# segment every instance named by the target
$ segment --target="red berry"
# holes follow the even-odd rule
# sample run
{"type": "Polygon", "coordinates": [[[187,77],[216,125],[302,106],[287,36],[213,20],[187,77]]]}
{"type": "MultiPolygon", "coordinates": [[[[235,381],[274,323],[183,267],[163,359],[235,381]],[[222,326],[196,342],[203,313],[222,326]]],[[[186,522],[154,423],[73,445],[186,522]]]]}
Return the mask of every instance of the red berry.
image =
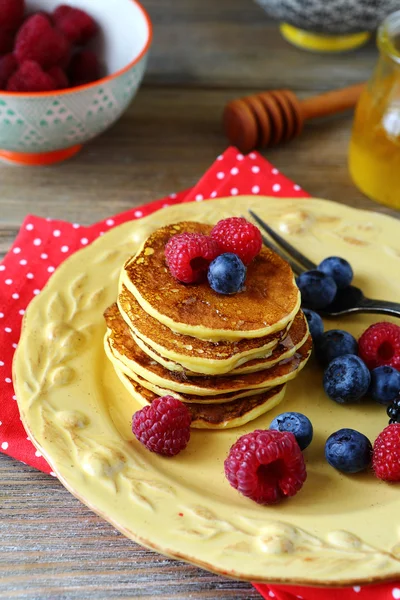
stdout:
{"type": "Polygon", "coordinates": [[[27,20],[18,32],[15,44],[15,52],[18,62],[22,63],[27,60],[34,61],[46,69],[56,65],[63,65],[68,59],[70,51],[70,44],[64,35],[59,31],[52,27],[51,22],[44,16],[39,14],[31,17],[27,20]]]}
{"type": "Polygon", "coordinates": [[[224,253],[233,253],[237,255],[246,266],[260,253],[262,245],[262,238],[259,229],[254,225],[243,218],[236,217],[232,217],[218,222],[212,230],[211,235],[219,244],[224,253]]]}
{"type": "Polygon", "coordinates": [[[286,497],[294,496],[302,487],[307,477],[303,455],[293,433],[270,430],[256,430],[251,433],[243,435],[231,448],[229,454],[224,463],[225,474],[230,484],[245,496],[260,504],[275,504],[286,497]]]}
{"type": "Polygon", "coordinates": [[[13,30],[4,29],[0,26],[0,56],[12,52],[14,48],[15,35],[15,31],[13,30]]]}
{"type": "Polygon", "coordinates": [[[52,14],[46,11],[42,10],[38,11],[35,11],[34,15],[40,15],[44,17],[53,25],[53,19],[52,14]]]}
{"type": "Polygon", "coordinates": [[[69,81],[64,71],[61,67],[55,66],[48,70],[48,75],[50,75],[54,82],[56,86],[56,89],[64,89],[69,87],[69,81]]]}
{"type": "Polygon", "coordinates": [[[383,365],[388,365],[400,371],[400,326],[387,322],[380,322],[369,327],[362,335],[359,340],[359,356],[365,363],[370,370],[383,365]]]}
{"type": "Polygon", "coordinates": [[[94,37],[98,30],[97,25],[93,18],[84,11],[67,5],[61,5],[53,12],[53,19],[57,28],[64,33],[64,34],[71,43],[77,45],[83,45],[85,44],[94,37]]]}
{"type": "Polygon", "coordinates": [[[192,283],[200,281],[205,278],[209,265],[221,252],[218,243],[210,237],[202,234],[186,233],[173,236],[168,242],[165,248],[165,255],[171,274],[179,281],[183,283],[192,283]]]}
{"type": "Polygon", "coordinates": [[[82,85],[96,81],[101,78],[101,70],[99,61],[95,53],[88,50],[83,51],[75,54],[71,61],[69,72],[71,81],[74,86],[82,85]]]}
{"type": "Polygon", "coordinates": [[[8,54],[0,58],[0,90],[5,90],[7,86],[8,81],[17,69],[18,68],[18,64],[13,54],[8,54]]]}
{"type": "Polygon", "coordinates": [[[43,71],[42,67],[37,63],[33,61],[25,61],[11,77],[8,82],[7,87],[7,91],[18,92],[31,92],[52,91],[56,89],[56,84],[50,75],[43,71]]]}
{"type": "Polygon", "coordinates": [[[158,454],[169,456],[173,456],[177,454],[185,448],[189,442],[191,417],[189,410],[185,405],[177,399],[171,396],[165,396],[156,399],[149,405],[140,410],[134,414],[132,424],[132,430],[137,439],[149,450],[158,454]]]}
{"type": "Polygon", "coordinates": [[[24,14],[25,8],[25,0],[0,0],[0,28],[6,30],[11,30],[15,32],[23,21],[24,14]]]}
{"type": "Polygon", "coordinates": [[[373,449],[373,468],[376,476],[385,481],[400,482],[400,423],[395,423],[386,427],[379,435],[375,441],[373,449]]]}

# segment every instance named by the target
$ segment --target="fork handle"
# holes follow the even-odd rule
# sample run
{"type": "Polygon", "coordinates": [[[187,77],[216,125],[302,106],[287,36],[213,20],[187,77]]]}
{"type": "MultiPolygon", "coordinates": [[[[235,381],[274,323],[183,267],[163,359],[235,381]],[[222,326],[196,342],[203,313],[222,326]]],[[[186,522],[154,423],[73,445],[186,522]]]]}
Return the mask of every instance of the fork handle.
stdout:
{"type": "Polygon", "coordinates": [[[364,309],[370,313],[383,314],[394,317],[400,318],[400,304],[394,302],[370,299],[364,299],[360,304],[360,308],[364,309]]]}

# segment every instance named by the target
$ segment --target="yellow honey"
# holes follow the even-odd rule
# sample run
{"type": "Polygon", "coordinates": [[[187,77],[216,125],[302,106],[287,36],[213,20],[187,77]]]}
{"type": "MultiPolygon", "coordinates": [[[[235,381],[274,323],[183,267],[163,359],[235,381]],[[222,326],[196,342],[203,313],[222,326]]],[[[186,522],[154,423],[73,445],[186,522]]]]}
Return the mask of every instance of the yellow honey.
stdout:
{"type": "Polygon", "coordinates": [[[356,112],[349,152],[349,166],[351,175],[356,185],[368,196],[372,199],[396,209],[400,209],[400,10],[385,20],[378,33],[378,44],[380,51],[380,58],[374,73],[359,101],[356,112]]]}

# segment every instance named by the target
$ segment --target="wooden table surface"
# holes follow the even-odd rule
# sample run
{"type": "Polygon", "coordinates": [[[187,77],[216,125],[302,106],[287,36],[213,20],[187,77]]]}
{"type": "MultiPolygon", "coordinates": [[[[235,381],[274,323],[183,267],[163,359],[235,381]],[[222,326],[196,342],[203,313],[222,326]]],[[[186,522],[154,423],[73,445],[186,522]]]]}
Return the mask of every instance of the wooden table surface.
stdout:
{"type": "MultiPolygon", "coordinates": [[[[112,129],[89,145],[70,162],[50,168],[21,168],[0,166],[0,251],[4,254],[12,242],[24,217],[28,212],[87,224],[194,184],[227,144],[221,130],[221,114],[224,104],[230,99],[263,89],[288,87],[303,96],[365,80],[369,77],[377,56],[373,43],[349,54],[325,56],[299,51],[282,41],[276,25],[267,19],[261,9],[249,0],[142,0],[154,22],[154,42],[150,62],[144,83],[130,109],[112,129]]],[[[57,481],[0,454],[0,598],[46,600],[137,598],[224,600],[254,599],[260,597],[249,584],[222,578],[188,565],[167,559],[132,543],[74,499],[57,481]]],[[[360,207],[390,212],[365,198],[352,184],[346,166],[352,115],[344,115],[307,126],[301,138],[288,145],[264,152],[265,156],[281,170],[313,195],[360,207]]]]}

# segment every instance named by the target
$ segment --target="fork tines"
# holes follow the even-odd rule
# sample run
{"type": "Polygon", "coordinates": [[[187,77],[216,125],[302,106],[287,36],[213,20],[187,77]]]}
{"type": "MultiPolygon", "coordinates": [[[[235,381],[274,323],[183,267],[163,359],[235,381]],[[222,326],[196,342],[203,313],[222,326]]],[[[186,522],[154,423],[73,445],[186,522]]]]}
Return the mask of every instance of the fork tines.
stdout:
{"type": "Polygon", "coordinates": [[[268,247],[275,252],[290,264],[294,272],[298,275],[307,270],[316,269],[317,265],[309,259],[278,234],[254,212],[250,208],[249,211],[250,214],[264,232],[268,234],[279,246],[275,245],[267,236],[262,234],[263,243],[268,247]]]}

